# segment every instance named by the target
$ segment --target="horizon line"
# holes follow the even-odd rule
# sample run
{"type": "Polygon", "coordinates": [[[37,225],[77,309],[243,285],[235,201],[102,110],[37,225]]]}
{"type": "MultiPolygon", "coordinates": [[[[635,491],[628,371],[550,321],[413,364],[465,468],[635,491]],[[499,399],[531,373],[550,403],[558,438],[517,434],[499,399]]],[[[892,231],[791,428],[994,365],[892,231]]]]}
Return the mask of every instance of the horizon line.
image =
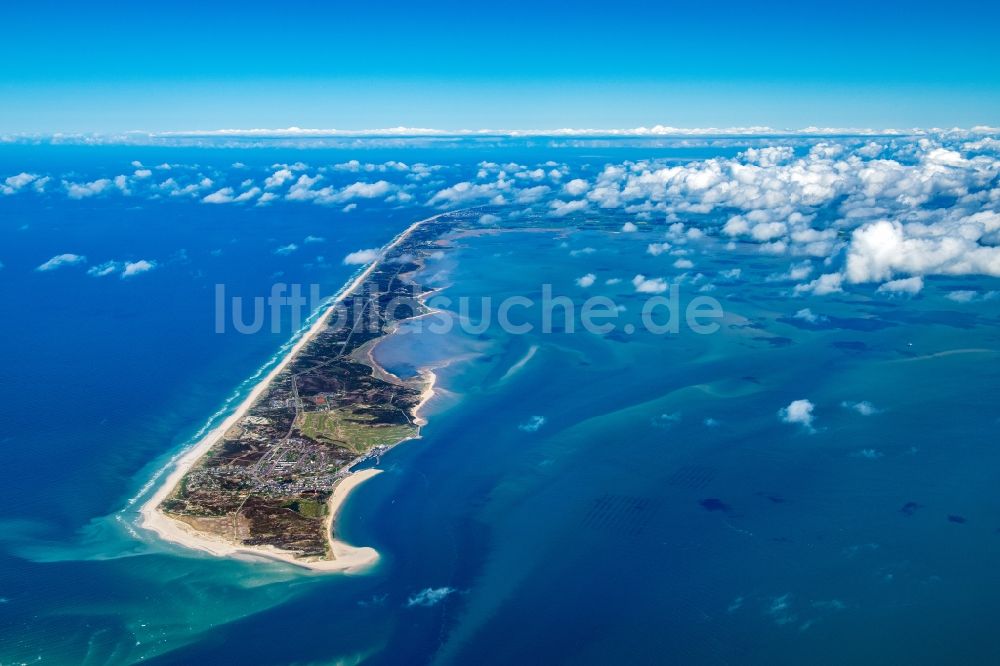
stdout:
{"type": "Polygon", "coordinates": [[[657,124],[650,127],[618,128],[488,129],[445,129],[402,126],[374,129],[301,128],[294,126],[283,128],[232,128],[158,131],[132,130],[117,132],[40,132],[0,133],[0,144],[35,140],[68,141],[79,140],[105,142],[168,139],[209,139],[214,138],[253,139],[396,138],[452,138],[475,137],[515,138],[524,137],[583,138],[681,138],[704,137],[772,137],[873,136],[913,136],[960,133],[983,134],[1000,133],[1000,127],[977,125],[971,127],[883,128],[835,127],[773,128],[768,126],[683,128],[657,124]]]}

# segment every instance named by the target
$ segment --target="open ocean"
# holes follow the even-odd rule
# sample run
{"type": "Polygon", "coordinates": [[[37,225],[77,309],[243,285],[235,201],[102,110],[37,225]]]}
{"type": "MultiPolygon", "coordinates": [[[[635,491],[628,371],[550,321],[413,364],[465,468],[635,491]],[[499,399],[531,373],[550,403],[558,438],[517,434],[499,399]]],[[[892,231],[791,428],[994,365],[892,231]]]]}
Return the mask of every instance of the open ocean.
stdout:
{"type": "MultiPolygon", "coordinates": [[[[613,664],[992,663],[1000,652],[1000,498],[999,494],[1000,298],[961,302],[948,293],[997,291],[1000,279],[972,276],[928,277],[916,298],[880,296],[871,284],[828,296],[790,296],[789,257],[741,244],[722,253],[690,241],[692,268],[647,250],[666,237],[668,223],[654,217],[629,234],[616,232],[632,213],[594,207],[587,218],[615,224],[574,231],[566,218],[541,219],[547,230],[462,237],[423,277],[450,299],[538,295],[544,283],[576,302],[598,293],[623,306],[621,321],[635,323],[635,334],[505,333],[495,321],[481,333],[405,333],[384,341],[377,357],[402,376],[427,363],[441,367],[423,436],[382,456],[380,474],[354,491],[337,523],[338,536],[383,555],[375,571],[358,576],[308,574],[281,564],[216,559],[157,542],[135,526],[139,504],[165,463],[236,405],[297,331],[285,312],[276,331],[216,333],[216,284],[230,296],[267,296],[275,282],[320,286],[323,297],[332,296],[358,269],[341,261],[349,252],[381,246],[414,221],[435,213],[423,192],[474,178],[485,160],[596,177],[607,163],[655,159],[667,164],[736,156],[752,139],[711,142],[468,140],[454,142],[334,142],[324,147],[0,145],[0,179],[22,172],[49,174],[56,181],[90,182],[148,168],[144,181],[213,179],[212,190],[267,176],[280,165],[360,164],[325,173],[328,182],[377,181],[390,161],[438,166],[410,179],[412,198],[361,198],[332,205],[278,201],[266,206],[211,205],[190,197],[161,195],[136,179],[129,192],[73,198],[50,192],[0,196],[0,297],[6,312],[0,338],[0,663],[113,664],[351,664],[613,664]],[[654,335],[638,325],[643,298],[632,282],[637,274],[679,279],[682,306],[701,293],[717,298],[726,313],[718,333],[654,335]],[[93,266],[142,259],[156,267],[136,277],[86,275],[93,266]],[[781,422],[778,410],[803,397],[816,406],[810,427],[781,422]],[[86,262],[42,272],[35,268],[63,252],[87,257],[86,262]],[[593,274],[586,290],[575,280],[593,274]]],[[[692,212],[687,227],[719,227],[714,214],[692,212]]]]}

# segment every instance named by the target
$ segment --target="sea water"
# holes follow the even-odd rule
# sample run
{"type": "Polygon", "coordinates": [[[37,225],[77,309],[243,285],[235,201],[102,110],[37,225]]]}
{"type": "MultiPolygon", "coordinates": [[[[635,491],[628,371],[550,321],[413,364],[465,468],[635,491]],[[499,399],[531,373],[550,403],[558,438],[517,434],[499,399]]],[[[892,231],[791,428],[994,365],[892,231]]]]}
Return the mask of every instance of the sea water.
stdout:
{"type": "MultiPolygon", "coordinates": [[[[664,235],[662,226],[618,234],[618,222],[573,230],[542,220],[549,231],[464,235],[421,276],[451,300],[541,295],[544,285],[578,304],[599,293],[623,308],[613,333],[542,329],[539,308],[517,311],[532,332],[513,335],[494,319],[482,332],[409,330],[384,341],[376,357],[401,375],[435,367],[438,395],[427,408],[423,436],[380,457],[382,473],[352,493],[336,526],[341,539],[379,549],[377,568],[362,576],[315,575],[280,564],[216,559],[157,542],[136,528],[136,507],[163,464],[236,405],[295,333],[289,322],[253,335],[215,331],[215,284],[244,296],[266,295],[275,282],[320,284],[329,296],[357,270],[340,262],[351,251],[379,246],[429,210],[416,205],[371,204],[349,212],[322,206],[218,207],[184,200],[0,198],[0,290],[7,313],[2,333],[0,513],[0,661],[67,663],[625,663],[987,662],[999,647],[990,621],[1000,609],[996,426],[998,302],[965,305],[943,298],[950,289],[996,287],[985,278],[930,278],[920,299],[879,298],[851,293],[808,303],[789,297],[790,285],[766,281],[789,263],[742,248],[723,252],[709,240],[695,248],[693,270],[667,268],[645,249],[664,235]],[[681,307],[702,293],[716,298],[724,314],[715,333],[651,333],[640,324],[645,297],[632,287],[637,273],[677,280],[681,307]],[[96,279],[77,271],[37,272],[35,266],[63,251],[87,255],[89,262],[155,257],[158,268],[136,279],[96,279]],[[798,398],[816,404],[812,428],[781,422],[779,410],[798,398]],[[793,316],[806,304],[822,317],[813,322],[793,316]],[[585,290],[575,280],[592,272],[595,283],[585,290]]],[[[479,149],[424,146],[412,152],[339,147],[325,152],[141,147],[4,149],[4,173],[27,169],[112,174],[132,161],[265,169],[278,162],[343,162],[354,157],[452,163],[471,175],[484,156],[479,149]]],[[[591,164],[649,157],[650,147],[560,149],[557,159],[591,164]]],[[[516,144],[497,157],[545,163],[553,148],[516,144]]],[[[655,156],[682,159],[736,152],[729,144],[700,150],[656,148],[655,156]]],[[[454,310],[436,316],[460,325],[454,310]]]]}

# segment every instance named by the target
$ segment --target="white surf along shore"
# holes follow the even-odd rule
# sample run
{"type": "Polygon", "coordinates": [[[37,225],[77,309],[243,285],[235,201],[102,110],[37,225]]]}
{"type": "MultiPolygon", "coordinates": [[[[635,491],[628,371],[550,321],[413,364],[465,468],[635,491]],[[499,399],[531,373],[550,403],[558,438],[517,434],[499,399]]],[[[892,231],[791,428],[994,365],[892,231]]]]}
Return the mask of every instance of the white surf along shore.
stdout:
{"type": "MultiPolygon", "coordinates": [[[[210,450],[221,437],[245,415],[274,379],[313,338],[324,329],[336,305],[364,283],[386,255],[421,225],[441,216],[435,215],[412,224],[383,248],[378,259],[369,265],[337,294],[325,310],[280,361],[250,392],[234,412],[179,457],[169,463],[169,472],[140,510],[140,526],[155,533],[162,539],[185,547],[219,556],[272,559],[317,571],[359,573],[371,568],[380,557],[374,548],[354,546],[332,537],[332,529],[337,515],[353,488],[382,472],[376,469],[364,469],[349,474],[337,483],[328,502],[327,537],[333,559],[308,561],[295,558],[294,552],[270,546],[243,546],[200,531],[167,515],[159,507],[189,470],[210,450]]],[[[418,414],[433,396],[436,377],[433,371],[425,368],[420,373],[425,382],[425,387],[415,410],[418,414]]],[[[414,422],[420,427],[427,421],[418,415],[414,422]]]]}

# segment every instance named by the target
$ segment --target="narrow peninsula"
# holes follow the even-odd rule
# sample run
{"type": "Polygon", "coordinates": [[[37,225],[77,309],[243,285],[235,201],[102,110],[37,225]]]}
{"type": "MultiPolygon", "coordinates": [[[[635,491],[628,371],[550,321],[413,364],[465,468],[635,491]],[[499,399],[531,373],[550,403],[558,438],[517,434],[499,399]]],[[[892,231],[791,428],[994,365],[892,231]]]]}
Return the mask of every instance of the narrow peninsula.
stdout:
{"type": "Polygon", "coordinates": [[[184,455],[142,511],[142,524],[167,540],[220,555],[250,554],[274,558],[319,570],[356,571],[371,565],[379,555],[371,548],[355,548],[335,538],[334,516],[351,488],[378,472],[373,468],[351,473],[356,464],[420,433],[419,408],[432,394],[433,376],[428,371],[404,381],[376,364],[371,351],[380,338],[391,333],[398,321],[427,313],[416,277],[430,253],[441,251],[443,237],[468,215],[460,212],[439,215],[413,224],[382,250],[380,257],[346,287],[300,341],[224,423],[184,455]]]}

